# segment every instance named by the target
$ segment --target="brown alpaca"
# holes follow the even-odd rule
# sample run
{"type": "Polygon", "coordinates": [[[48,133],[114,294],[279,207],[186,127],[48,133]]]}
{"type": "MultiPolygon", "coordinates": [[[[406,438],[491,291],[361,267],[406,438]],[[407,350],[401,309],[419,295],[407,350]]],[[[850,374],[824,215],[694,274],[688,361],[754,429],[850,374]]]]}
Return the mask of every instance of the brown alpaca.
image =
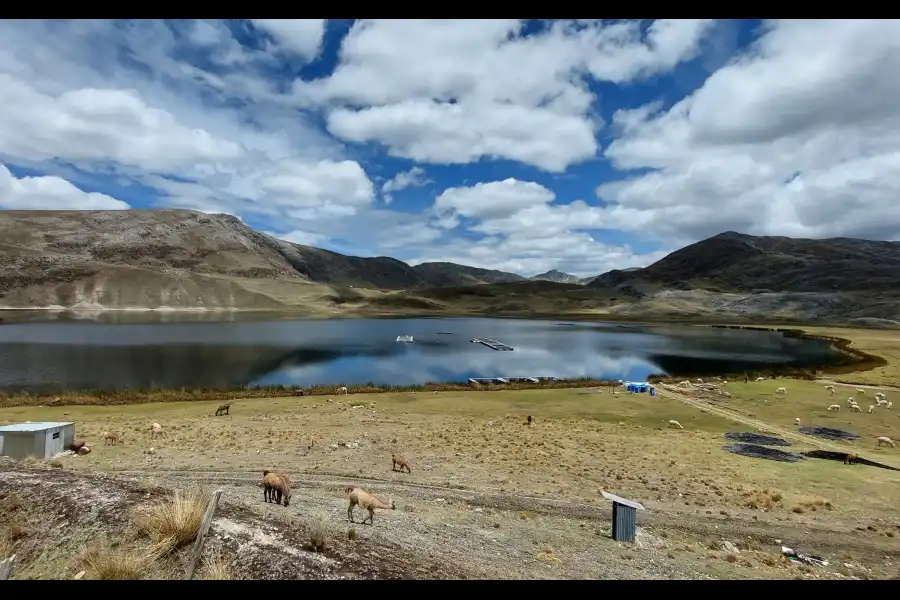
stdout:
{"type": "Polygon", "coordinates": [[[277,504],[282,503],[286,507],[288,506],[292,495],[291,491],[289,478],[284,474],[272,472],[265,470],[263,471],[264,479],[263,477],[264,498],[265,502],[273,502],[277,504]]]}
{"type": "Polygon", "coordinates": [[[348,514],[348,518],[351,523],[354,523],[353,514],[354,507],[358,505],[367,510],[369,514],[368,519],[363,518],[362,525],[368,520],[371,526],[374,524],[374,511],[376,508],[381,509],[395,509],[395,505],[392,499],[389,504],[383,502],[373,495],[359,488],[347,487],[346,492],[349,498],[348,514]]]}
{"type": "Polygon", "coordinates": [[[219,416],[223,413],[230,416],[230,407],[233,403],[229,402],[225,404],[218,407],[215,413],[215,416],[219,416]]]}
{"type": "Polygon", "coordinates": [[[411,474],[411,469],[408,461],[403,455],[397,454],[392,454],[392,470],[397,470],[398,466],[401,473],[404,468],[411,474]]]}
{"type": "Polygon", "coordinates": [[[855,464],[857,464],[858,458],[858,454],[853,453],[849,453],[845,455],[844,464],[850,465],[855,464]]]}
{"type": "Polygon", "coordinates": [[[104,432],[104,445],[115,445],[118,443],[123,442],[123,435],[118,433],[112,432],[104,432]]]}
{"type": "Polygon", "coordinates": [[[78,440],[73,440],[73,442],[69,445],[67,449],[77,453],[80,449],[86,446],[87,442],[84,440],[76,439],[78,440]]]}
{"type": "Polygon", "coordinates": [[[533,423],[533,417],[530,415],[528,415],[527,420],[527,425],[531,426],[533,423]]]}

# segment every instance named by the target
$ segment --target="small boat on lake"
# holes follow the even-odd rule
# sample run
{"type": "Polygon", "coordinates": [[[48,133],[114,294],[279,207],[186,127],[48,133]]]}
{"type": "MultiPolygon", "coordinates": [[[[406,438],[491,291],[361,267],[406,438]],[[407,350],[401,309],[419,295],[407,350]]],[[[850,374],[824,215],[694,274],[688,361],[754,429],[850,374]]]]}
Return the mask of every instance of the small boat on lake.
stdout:
{"type": "Polygon", "coordinates": [[[404,335],[400,336],[397,336],[396,341],[396,342],[401,343],[413,343],[414,339],[412,335],[404,335]]]}

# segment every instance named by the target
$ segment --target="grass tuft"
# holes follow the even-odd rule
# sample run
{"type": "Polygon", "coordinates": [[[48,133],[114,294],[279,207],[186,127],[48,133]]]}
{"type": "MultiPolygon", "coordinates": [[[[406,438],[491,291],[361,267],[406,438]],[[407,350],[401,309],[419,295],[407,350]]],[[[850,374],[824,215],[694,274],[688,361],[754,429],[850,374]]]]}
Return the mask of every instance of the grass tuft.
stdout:
{"type": "Polygon", "coordinates": [[[159,552],[166,553],[189,544],[197,537],[210,497],[206,491],[197,488],[186,491],[176,490],[170,498],[156,503],[135,513],[134,520],[140,532],[148,536],[156,543],[159,552]]]}

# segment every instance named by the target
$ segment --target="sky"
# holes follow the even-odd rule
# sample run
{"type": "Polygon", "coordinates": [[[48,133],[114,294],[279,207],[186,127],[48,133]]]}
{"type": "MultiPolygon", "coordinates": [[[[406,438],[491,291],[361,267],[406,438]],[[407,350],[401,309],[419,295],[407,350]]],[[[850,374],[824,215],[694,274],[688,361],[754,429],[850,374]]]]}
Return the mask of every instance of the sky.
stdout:
{"type": "Polygon", "coordinates": [[[238,216],[249,226],[286,240],[359,256],[392,256],[408,262],[448,261],[531,276],[553,268],[581,276],[650,264],[682,246],[728,230],[757,235],[900,240],[900,20],[658,20],[654,21],[408,20],[253,20],[0,21],[0,209],[112,209],[177,207],[238,216]]]}

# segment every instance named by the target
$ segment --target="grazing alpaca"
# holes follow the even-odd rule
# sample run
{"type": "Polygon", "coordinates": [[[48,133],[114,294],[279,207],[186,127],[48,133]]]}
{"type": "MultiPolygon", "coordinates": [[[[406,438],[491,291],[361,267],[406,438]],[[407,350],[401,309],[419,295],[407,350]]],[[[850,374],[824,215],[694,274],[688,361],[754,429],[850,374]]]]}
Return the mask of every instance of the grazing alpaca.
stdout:
{"type": "Polygon", "coordinates": [[[390,509],[394,510],[396,508],[392,499],[388,504],[383,502],[373,495],[359,488],[347,487],[346,492],[349,498],[348,515],[348,520],[353,524],[353,511],[355,506],[358,505],[367,510],[369,514],[368,519],[363,518],[362,525],[368,520],[373,526],[374,522],[374,511],[376,508],[381,509],[390,509]]]}
{"type": "Polygon", "coordinates": [[[115,445],[123,441],[123,435],[118,433],[110,432],[104,432],[103,436],[104,438],[104,445],[115,445]]]}
{"type": "Polygon", "coordinates": [[[273,502],[277,504],[282,503],[286,507],[288,506],[291,498],[290,482],[287,476],[281,473],[277,473],[263,470],[264,479],[263,477],[264,498],[265,502],[273,502]]]}
{"type": "Polygon", "coordinates": [[[776,389],[775,394],[786,394],[786,388],[784,387],[780,387],[776,389]]]}
{"type": "Polygon", "coordinates": [[[167,433],[162,427],[159,423],[154,422],[151,427],[151,431],[150,435],[151,439],[155,439],[157,436],[162,435],[168,437],[167,433]]]}
{"type": "Polygon", "coordinates": [[[342,395],[347,395],[348,393],[348,388],[344,386],[338,388],[337,393],[339,395],[344,394],[342,395]]]}
{"type": "Polygon", "coordinates": [[[404,468],[411,474],[411,469],[408,461],[403,455],[397,454],[392,454],[392,470],[397,470],[398,466],[401,473],[404,468]]]}
{"type": "Polygon", "coordinates": [[[889,437],[883,436],[881,436],[877,438],[877,446],[888,445],[892,446],[890,447],[895,447],[895,443],[889,437]]]}
{"type": "Polygon", "coordinates": [[[676,420],[669,420],[668,423],[670,427],[675,428],[683,429],[682,425],[676,420]]]}
{"type": "Polygon", "coordinates": [[[834,405],[830,405],[827,409],[829,411],[840,411],[841,407],[837,404],[832,404],[834,405]]]}
{"type": "Polygon", "coordinates": [[[854,404],[850,406],[850,410],[852,411],[861,412],[861,408],[856,404],[854,404]]]}
{"type": "Polygon", "coordinates": [[[230,407],[233,403],[229,402],[225,404],[218,407],[215,413],[215,416],[219,416],[223,414],[230,416],[230,407]]]}
{"type": "Polygon", "coordinates": [[[527,425],[531,426],[533,423],[533,417],[530,415],[528,415],[527,420],[527,425]]]}
{"type": "Polygon", "coordinates": [[[848,465],[857,464],[858,459],[858,455],[854,453],[849,453],[845,455],[844,464],[848,465]]]}

